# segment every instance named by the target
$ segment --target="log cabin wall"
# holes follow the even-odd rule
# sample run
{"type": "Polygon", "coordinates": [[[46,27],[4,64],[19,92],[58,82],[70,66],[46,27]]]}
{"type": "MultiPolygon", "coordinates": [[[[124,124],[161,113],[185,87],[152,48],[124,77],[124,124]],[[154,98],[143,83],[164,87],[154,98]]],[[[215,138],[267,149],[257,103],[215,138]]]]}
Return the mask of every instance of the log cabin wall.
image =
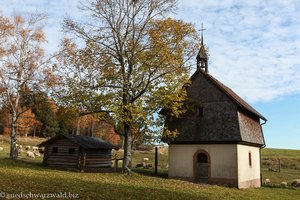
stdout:
{"type": "Polygon", "coordinates": [[[48,166],[55,167],[61,167],[65,168],[76,169],[78,168],[79,154],[79,145],[76,144],[72,142],[65,138],[60,138],[47,145],[46,149],[45,150],[45,155],[44,164],[48,166]]]}
{"type": "Polygon", "coordinates": [[[99,168],[110,168],[112,165],[112,150],[110,149],[87,149],[83,151],[83,154],[85,154],[85,164],[84,169],[89,170],[93,170],[99,168]]]}

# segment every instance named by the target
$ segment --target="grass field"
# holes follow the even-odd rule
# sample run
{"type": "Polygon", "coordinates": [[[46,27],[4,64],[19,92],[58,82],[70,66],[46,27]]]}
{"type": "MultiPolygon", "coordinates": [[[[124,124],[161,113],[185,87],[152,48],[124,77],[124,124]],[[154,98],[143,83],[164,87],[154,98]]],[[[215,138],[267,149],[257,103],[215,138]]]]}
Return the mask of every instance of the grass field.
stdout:
{"type": "MultiPolygon", "coordinates": [[[[72,194],[80,199],[184,199],[202,199],[206,200],[215,199],[262,199],[266,200],[270,199],[294,199],[292,200],[300,199],[300,190],[292,187],[284,188],[265,186],[258,189],[250,189],[242,190],[219,186],[204,185],[166,178],[167,168],[167,149],[159,149],[159,177],[154,177],[153,173],[153,169],[146,170],[140,169],[135,169],[131,176],[125,176],[119,173],[81,173],[55,169],[46,168],[41,165],[41,157],[29,163],[23,154],[18,162],[7,159],[9,145],[7,142],[0,139],[0,146],[5,148],[0,154],[0,195],[7,194],[29,193],[38,194],[50,193],[53,195],[60,192],[68,194],[72,194]]],[[[272,183],[276,184],[285,181],[291,182],[293,179],[300,178],[300,173],[297,169],[300,156],[300,151],[269,149],[265,149],[262,153],[263,160],[265,164],[263,174],[265,178],[270,178],[272,183]],[[276,168],[276,164],[268,163],[278,158],[278,157],[288,159],[281,163],[283,166],[281,172],[268,171],[268,168],[272,167],[276,168]]],[[[150,162],[154,160],[154,152],[141,152],[137,151],[133,153],[133,167],[145,157],[150,158],[150,162]]],[[[120,156],[121,152],[117,152],[115,156],[120,156]]]]}
{"type": "Polygon", "coordinates": [[[270,178],[273,183],[278,184],[284,181],[291,183],[293,179],[298,178],[296,179],[300,179],[300,150],[275,149],[263,149],[262,152],[263,175],[264,179],[266,178],[270,178]],[[279,160],[280,158],[280,165],[281,163],[280,171],[279,173],[279,160]],[[272,171],[269,170],[271,169],[272,171]]]}

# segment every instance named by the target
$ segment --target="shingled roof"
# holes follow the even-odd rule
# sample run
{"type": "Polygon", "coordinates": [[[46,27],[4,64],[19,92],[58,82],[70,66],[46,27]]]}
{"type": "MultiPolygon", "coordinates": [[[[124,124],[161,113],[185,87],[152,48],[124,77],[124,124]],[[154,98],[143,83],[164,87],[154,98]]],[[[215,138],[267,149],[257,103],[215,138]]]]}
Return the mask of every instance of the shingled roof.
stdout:
{"type": "Polygon", "coordinates": [[[118,149],[120,148],[110,143],[99,138],[92,137],[79,135],[63,134],[58,134],[50,139],[38,145],[39,146],[44,146],[55,141],[56,140],[62,137],[63,137],[87,149],[118,149]]]}
{"type": "Polygon", "coordinates": [[[267,121],[267,119],[257,111],[245,101],[238,95],[228,87],[209,74],[200,69],[199,69],[192,75],[190,79],[193,80],[197,73],[201,73],[218,88],[222,91],[231,99],[240,107],[255,115],[264,120],[267,121]]]}

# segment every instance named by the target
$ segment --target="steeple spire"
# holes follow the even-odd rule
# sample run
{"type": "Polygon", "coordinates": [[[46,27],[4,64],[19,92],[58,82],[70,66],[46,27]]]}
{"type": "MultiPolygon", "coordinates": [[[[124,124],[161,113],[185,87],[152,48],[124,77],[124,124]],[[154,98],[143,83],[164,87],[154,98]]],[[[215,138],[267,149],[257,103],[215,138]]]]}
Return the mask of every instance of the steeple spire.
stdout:
{"type": "Polygon", "coordinates": [[[203,40],[203,31],[207,29],[204,29],[203,24],[202,22],[201,26],[201,30],[200,28],[201,34],[201,45],[204,45],[203,40]]]}
{"type": "Polygon", "coordinates": [[[203,31],[207,29],[204,29],[203,24],[204,23],[202,23],[200,31],[201,31],[201,45],[200,49],[196,58],[197,60],[197,70],[200,69],[204,69],[207,74],[208,72],[208,58],[207,54],[203,40],[204,40],[203,37],[204,39],[203,35],[203,31]]]}

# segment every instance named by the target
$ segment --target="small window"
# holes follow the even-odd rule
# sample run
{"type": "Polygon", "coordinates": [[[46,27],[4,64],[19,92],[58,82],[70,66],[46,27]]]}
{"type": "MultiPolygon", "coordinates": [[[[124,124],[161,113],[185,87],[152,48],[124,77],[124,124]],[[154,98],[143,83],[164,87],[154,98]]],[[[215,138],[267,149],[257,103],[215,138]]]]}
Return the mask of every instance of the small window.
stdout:
{"type": "Polygon", "coordinates": [[[204,116],[203,115],[203,107],[199,107],[201,108],[198,108],[198,112],[200,117],[204,116]]]}
{"type": "Polygon", "coordinates": [[[52,153],[58,153],[58,147],[53,147],[52,149],[52,153]]]}
{"type": "Polygon", "coordinates": [[[249,161],[249,166],[252,167],[252,157],[251,152],[248,153],[249,161]]]}
{"type": "Polygon", "coordinates": [[[69,154],[75,154],[75,148],[69,148],[69,154]]]}

